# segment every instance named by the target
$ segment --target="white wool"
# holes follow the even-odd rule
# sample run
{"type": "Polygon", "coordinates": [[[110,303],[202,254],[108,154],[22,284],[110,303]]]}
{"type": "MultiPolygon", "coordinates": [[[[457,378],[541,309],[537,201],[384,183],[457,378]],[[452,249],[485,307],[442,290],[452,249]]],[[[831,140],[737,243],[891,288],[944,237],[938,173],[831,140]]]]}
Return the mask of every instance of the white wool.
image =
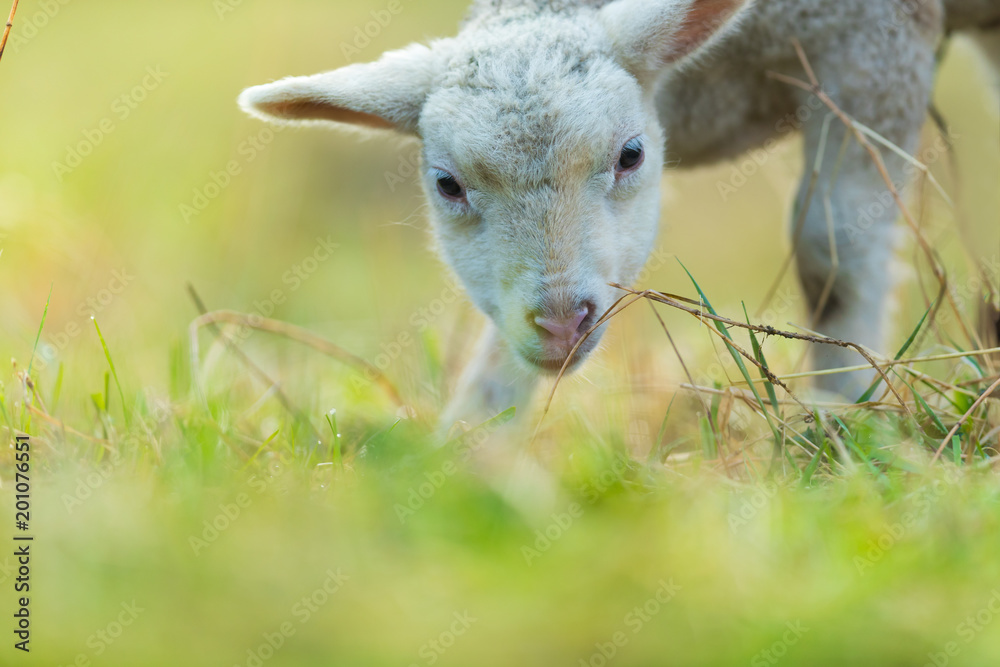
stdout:
{"type": "MultiPolygon", "coordinates": [[[[734,157],[751,148],[766,148],[790,132],[803,132],[808,166],[825,147],[817,191],[829,195],[829,204],[817,195],[809,207],[796,257],[808,308],[819,313],[814,330],[879,349],[883,337],[894,221],[899,215],[867,153],[854,142],[839,155],[844,128],[836,121],[823,131],[827,110],[810,94],[768,77],[774,71],[805,79],[792,40],[800,41],[825,91],[848,113],[907,151],[915,151],[931,91],[937,44],[946,27],[971,27],[1000,19],[999,3],[982,0],[618,0],[477,0],[458,36],[389,53],[379,60],[309,77],[296,77],[245,90],[239,102],[252,115],[288,122],[320,122],[395,130],[422,140],[424,181],[438,247],[476,304],[492,321],[448,418],[525,402],[544,351],[535,316],[565,316],[586,303],[600,315],[621,295],[609,283],[631,284],[651,252],[659,224],[661,174],[666,150],[682,168],[734,157]],[[616,179],[616,167],[626,141],[640,137],[646,161],[636,172],[616,179]],[[445,171],[466,189],[467,201],[456,203],[438,194],[436,181],[445,171]]],[[[854,352],[831,346],[817,352],[814,363],[825,368],[858,363],[854,352]]],[[[851,394],[867,380],[858,374],[822,379],[822,388],[851,394]]],[[[904,161],[888,154],[887,171],[900,188],[905,187],[904,161]]],[[[803,207],[810,175],[806,173],[796,206],[803,207]]]]}

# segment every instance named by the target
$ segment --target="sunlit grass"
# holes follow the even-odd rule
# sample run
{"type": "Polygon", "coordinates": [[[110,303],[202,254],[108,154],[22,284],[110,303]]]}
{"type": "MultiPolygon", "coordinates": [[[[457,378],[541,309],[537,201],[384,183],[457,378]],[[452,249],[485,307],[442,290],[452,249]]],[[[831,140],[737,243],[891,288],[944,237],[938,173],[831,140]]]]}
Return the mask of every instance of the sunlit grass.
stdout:
{"type": "MultiPolygon", "coordinates": [[[[110,386],[110,369],[88,412],[71,430],[42,407],[57,398],[21,373],[7,385],[2,409],[6,432],[31,432],[36,458],[38,543],[36,643],[39,659],[65,665],[80,653],[108,664],[254,664],[255,655],[274,665],[513,664],[600,664],[612,654],[618,664],[764,664],[780,652],[793,664],[916,664],[957,641],[966,664],[982,664],[1000,651],[997,634],[960,625],[990,606],[997,575],[998,477],[979,440],[997,417],[978,412],[957,448],[932,465],[934,446],[972,401],[966,393],[942,391],[909,398],[917,422],[885,403],[804,409],[737,389],[707,388],[710,412],[698,427],[696,391],[676,395],[658,433],[623,429],[618,416],[642,402],[626,392],[549,415],[535,439],[529,437],[538,413],[509,422],[512,413],[444,440],[434,432],[434,414],[396,409],[393,394],[370,382],[359,385],[351,400],[335,406],[286,404],[215,337],[236,334],[232,326],[202,337],[216,340],[196,363],[174,354],[169,369],[179,393],[156,396],[131,391],[128,368],[121,367],[124,402],[110,386]],[[106,642],[94,633],[115,623],[124,608],[142,610],[117,640],[106,642]],[[763,411],[773,411],[782,447],[777,458],[763,411]],[[191,373],[199,374],[200,392],[190,385],[191,373]]],[[[292,359],[280,338],[247,349],[257,364],[285,357],[281,372],[291,402],[322,391],[308,379],[313,358],[292,359]]],[[[344,367],[333,382],[350,387],[364,370],[344,367]]]]}
{"type": "MultiPolygon", "coordinates": [[[[534,408],[441,435],[437,422],[479,323],[443,275],[428,245],[417,185],[402,173],[413,146],[296,130],[256,147],[264,126],[240,115],[233,100],[245,85],[346,64],[343,43],[380,3],[244,3],[220,17],[210,1],[184,0],[167,4],[65,3],[36,36],[7,50],[0,71],[0,348],[12,362],[0,379],[0,439],[30,433],[34,451],[34,644],[28,660],[0,643],[0,665],[98,665],[527,665],[923,665],[956,648],[949,664],[990,665],[1000,653],[1000,633],[990,605],[1000,578],[996,400],[972,407],[997,374],[946,307],[934,322],[923,320],[937,289],[911,237],[901,251],[911,275],[902,283],[892,348],[905,364],[879,359],[899,398],[880,384],[863,404],[814,402],[807,388],[806,344],[695,319],[660,302],[657,319],[643,302],[616,317],[601,352],[582,372],[561,382],[545,415],[548,383],[534,408]],[[274,317],[384,370],[385,383],[331,350],[225,322],[201,328],[193,349],[188,328],[204,309],[274,317]],[[106,117],[116,128],[68,175],[52,167],[106,117]],[[241,172],[188,223],[180,211],[235,158],[241,172]],[[112,105],[143,82],[151,66],[169,74],[123,119],[112,105]]],[[[801,159],[792,140],[728,202],[718,196],[732,166],[668,175],[658,262],[640,286],[710,302],[720,317],[788,330],[809,320],[792,279],[757,313],[787,253],[785,221],[801,159]]],[[[996,266],[997,131],[992,100],[973,83],[970,54],[959,46],[942,71],[938,105],[953,125],[955,153],[929,165],[957,208],[926,192],[913,210],[946,266],[958,306],[969,324],[981,303],[980,267],[996,266]]],[[[414,3],[355,59],[454,29],[465,2],[414,3]]],[[[12,451],[0,450],[0,542],[10,544],[12,451]]],[[[0,616],[12,610],[12,557],[0,554],[0,616]]],[[[21,3],[28,21],[39,7],[21,3]]]]}

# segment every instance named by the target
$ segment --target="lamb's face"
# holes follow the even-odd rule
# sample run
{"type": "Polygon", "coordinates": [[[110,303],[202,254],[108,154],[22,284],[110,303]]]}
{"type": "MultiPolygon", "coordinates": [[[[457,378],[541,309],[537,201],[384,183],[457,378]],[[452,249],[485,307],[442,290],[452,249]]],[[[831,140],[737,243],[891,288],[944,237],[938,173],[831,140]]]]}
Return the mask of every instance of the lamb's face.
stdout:
{"type": "MultiPolygon", "coordinates": [[[[398,131],[424,140],[427,191],[439,245],[478,306],[494,320],[514,350],[533,365],[549,371],[561,367],[573,346],[619,295],[608,283],[631,283],[648,256],[656,232],[663,139],[652,104],[657,79],[668,69],[697,53],[724,30],[749,0],[615,0],[590,3],[574,12],[548,12],[532,3],[495,3],[499,10],[466,27],[458,37],[387,53],[378,62],[353,65],[319,75],[290,78],[245,90],[239,102],[248,112],[263,118],[285,122],[319,122],[398,131]]],[[[577,363],[597,344],[596,334],[573,357],[577,363]]]]}
{"type": "MultiPolygon", "coordinates": [[[[421,116],[420,133],[424,141],[425,188],[432,205],[435,234],[443,254],[463,282],[474,302],[494,321],[510,345],[524,360],[545,371],[560,370],[574,344],[622,294],[608,283],[631,284],[646,261],[657,231],[663,138],[653,112],[637,80],[596,49],[581,53],[577,45],[539,44],[521,30],[500,48],[454,59],[462,63],[428,99],[421,116]]],[[[599,330],[574,354],[573,363],[581,361],[598,344],[599,330]]]]}

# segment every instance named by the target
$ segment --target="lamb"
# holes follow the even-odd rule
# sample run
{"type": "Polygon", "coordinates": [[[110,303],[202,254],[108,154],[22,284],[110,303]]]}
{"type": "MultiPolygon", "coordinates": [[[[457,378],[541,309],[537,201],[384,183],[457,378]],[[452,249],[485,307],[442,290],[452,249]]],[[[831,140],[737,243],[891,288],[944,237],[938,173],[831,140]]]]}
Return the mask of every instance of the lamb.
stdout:
{"type": "MultiPolygon", "coordinates": [[[[458,36],[387,53],[378,61],[249,88],[240,97],[241,108],[262,119],[285,123],[318,123],[413,135],[422,141],[423,180],[437,245],[488,323],[445,419],[452,420],[526,404],[540,375],[560,371],[573,347],[620,294],[610,283],[632,284],[653,248],[660,215],[659,184],[667,147],[683,168],[729,159],[778,139],[802,107],[816,108],[814,95],[768,76],[770,71],[805,79],[794,45],[801,44],[823,89],[843,110],[908,153],[915,153],[929,104],[940,40],[950,30],[982,29],[994,40],[1000,23],[998,0],[475,0],[458,36]]],[[[816,191],[829,192],[829,206],[807,205],[811,173],[804,175],[795,208],[803,226],[795,250],[801,288],[818,317],[814,328],[826,335],[878,349],[883,343],[895,209],[871,204],[886,201],[887,186],[858,142],[843,142],[846,127],[815,112],[802,126],[807,165],[820,164],[816,191]]],[[[854,398],[871,376],[854,373],[821,377],[818,388],[854,398]]],[[[852,350],[826,346],[815,350],[813,365],[824,370],[861,362],[852,350]]],[[[893,153],[884,158],[894,184],[906,186],[906,161],[893,153]]],[[[569,361],[575,368],[595,349],[603,330],[597,329],[569,361]]]]}

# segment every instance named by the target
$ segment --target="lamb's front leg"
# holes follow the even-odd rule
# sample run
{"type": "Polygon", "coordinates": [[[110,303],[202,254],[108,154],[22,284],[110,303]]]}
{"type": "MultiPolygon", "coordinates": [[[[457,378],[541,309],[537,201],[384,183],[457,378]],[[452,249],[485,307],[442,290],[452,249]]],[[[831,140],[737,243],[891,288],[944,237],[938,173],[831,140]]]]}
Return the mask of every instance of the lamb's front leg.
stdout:
{"type": "MultiPolygon", "coordinates": [[[[884,352],[891,274],[899,209],[889,187],[867,150],[852,135],[843,143],[848,129],[835,117],[824,130],[827,114],[816,114],[805,129],[806,167],[809,171],[821,156],[815,189],[810,187],[810,172],[805,175],[798,197],[795,218],[804,221],[796,249],[798,271],[812,319],[812,328],[822,334],[884,352]]],[[[860,121],[911,154],[918,146],[932,79],[933,51],[927,50],[921,63],[882,68],[851,82],[853,89],[838,79],[841,65],[817,68],[820,80],[831,85],[836,102],[860,121]]],[[[873,371],[821,376],[816,386],[853,400],[859,398],[875,375],[873,371]]],[[[821,370],[866,364],[857,352],[832,345],[816,345],[813,351],[814,366],[821,370]]],[[[906,162],[890,150],[881,151],[888,175],[899,192],[908,184],[906,162]]]]}
{"type": "MultiPolygon", "coordinates": [[[[850,172],[840,174],[839,181],[828,195],[818,186],[805,219],[796,251],[799,278],[806,299],[807,323],[811,329],[823,335],[883,352],[890,290],[897,207],[878,174],[860,164],[853,164],[850,172]]],[[[815,383],[817,388],[853,401],[861,395],[874,377],[874,370],[819,376],[815,383]]],[[[865,359],[855,351],[832,345],[814,344],[811,354],[815,370],[826,370],[866,364],[865,359]]],[[[801,197],[799,205],[806,205],[801,197]]]]}
{"type": "Polygon", "coordinates": [[[440,427],[445,430],[450,429],[457,421],[463,421],[471,426],[475,426],[512,407],[522,410],[526,408],[538,383],[538,375],[519,362],[502,338],[495,325],[488,323],[476,345],[472,358],[460,377],[452,398],[441,417],[440,427]]]}

